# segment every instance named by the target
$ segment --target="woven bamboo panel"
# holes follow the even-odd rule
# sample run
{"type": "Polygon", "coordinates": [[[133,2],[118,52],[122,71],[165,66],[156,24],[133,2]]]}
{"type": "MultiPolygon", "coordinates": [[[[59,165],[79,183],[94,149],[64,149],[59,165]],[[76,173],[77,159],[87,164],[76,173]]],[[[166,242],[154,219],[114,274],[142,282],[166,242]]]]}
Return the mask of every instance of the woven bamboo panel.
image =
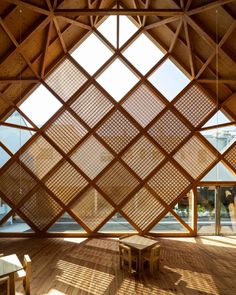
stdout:
{"type": "Polygon", "coordinates": [[[102,126],[97,130],[97,134],[117,153],[124,149],[125,146],[137,135],[139,131],[137,129],[120,111],[116,111],[116,112],[112,114],[112,116],[108,118],[102,126]]]}
{"type": "Polygon", "coordinates": [[[122,159],[143,179],[159,164],[163,161],[165,157],[159,149],[146,138],[147,137],[142,136],[123,156],[122,159]]]}
{"type": "Polygon", "coordinates": [[[112,154],[93,136],[91,136],[72,154],[71,158],[75,163],[90,179],[94,179],[112,160],[114,158],[112,154]]]}
{"type": "Polygon", "coordinates": [[[40,137],[35,140],[27,150],[22,154],[20,158],[25,165],[40,179],[44,177],[54,166],[57,162],[61,160],[62,156],[42,137],[40,137]]]}
{"type": "Polygon", "coordinates": [[[234,145],[233,148],[232,148],[228,151],[224,157],[234,168],[236,171],[236,145],[234,145]]]}
{"type": "Polygon", "coordinates": [[[153,190],[168,204],[171,204],[190,184],[190,182],[172,163],[168,162],[160,169],[148,183],[153,190]]]}
{"type": "Polygon", "coordinates": [[[131,193],[134,188],[138,185],[138,181],[132,176],[128,170],[123,167],[124,166],[117,162],[98,180],[97,184],[115,204],[118,204],[125,199],[128,194],[131,193]]]}
{"type": "Polygon", "coordinates": [[[46,131],[46,133],[62,150],[66,153],[68,152],[86,135],[87,131],[68,111],[65,111],[58,119],[57,118],[46,131]]]}
{"type": "Polygon", "coordinates": [[[75,204],[73,204],[72,209],[71,207],[73,213],[78,217],[92,230],[94,230],[99,224],[103,222],[106,217],[110,214],[111,214],[114,209],[95,188],[90,188],[87,192],[83,194],[75,204]]]}
{"type": "Polygon", "coordinates": [[[84,84],[87,80],[87,79],[75,66],[70,60],[66,59],[53,71],[53,72],[45,81],[57,94],[62,100],[66,101],[84,84]]]}
{"type": "Polygon", "coordinates": [[[130,113],[130,114],[142,127],[146,127],[160,112],[164,109],[165,105],[147,86],[143,84],[133,93],[129,96],[127,100],[123,103],[123,106],[126,111],[130,113]]]}
{"type": "Polygon", "coordinates": [[[36,184],[35,180],[17,163],[13,163],[0,177],[0,191],[6,195],[16,206],[27,194],[36,184]]]}
{"type": "Polygon", "coordinates": [[[111,110],[113,106],[113,104],[106,98],[102,92],[97,89],[94,85],[91,85],[83,92],[71,106],[71,107],[81,119],[85,122],[92,128],[107,114],[107,112],[111,110]]]}
{"type": "Polygon", "coordinates": [[[43,230],[62,210],[62,209],[58,203],[53,199],[51,197],[44,189],[40,188],[35,194],[33,194],[30,198],[20,209],[28,218],[31,222],[41,230],[43,230]]]}
{"type": "Polygon", "coordinates": [[[173,151],[190,133],[190,130],[172,113],[169,109],[148,131],[148,132],[165,151],[169,153],[173,151]]]}
{"type": "Polygon", "coordinates": [[[146,188],[142,188],[122,209],[133,222],[135,223],[143,230],[159,215],[163,212],[164,208],[161,204],[146,188]]]}
{"type": "Polygon", "coordinates": [[[45,183],[48,188],[66,205],[85,187],[88,183],[80,174],[74,167],[67,162],[65,162],[45,183]]]}
{"type": "Polygon", "coordinates": [[[174,159],[191,175],[194,179],[196,179],[212,164],[215,159],[216,161],[216,157],[195,135],[174,155],[174,159]]]}
{"type": "Polygon", "coordinates": [[[207,95],[200,87],[196,85],[192,85],[191,88],[186,91],[175,104],[175,106],[185,117],[185,118],[189,120],[194,127],[198,126],[215,108],[216,106],[213,102],[207,95]]]}

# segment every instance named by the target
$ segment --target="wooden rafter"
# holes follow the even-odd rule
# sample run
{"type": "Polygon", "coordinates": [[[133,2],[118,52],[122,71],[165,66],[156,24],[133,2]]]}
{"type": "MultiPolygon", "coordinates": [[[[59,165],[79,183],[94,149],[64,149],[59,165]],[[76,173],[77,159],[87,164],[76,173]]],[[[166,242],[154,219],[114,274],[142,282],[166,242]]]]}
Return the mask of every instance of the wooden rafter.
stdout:
{"type": "Polygon", "coordinates": [[[223,5],[228,4],[236,1],[234,0],[216,0],[218,1],[211,2],[199,7],[188,11],[187,14],[188,15],[190,16],[196,14],[208,11],[209,10],[219,7],[223,5]]]}
{"type": "Polygon", "coordinates": [[[59,26],[57,19],[58,18],[53,18],[53,22],[59,38],[61,45],[65,54],[67,53],[67,48],[65,43],[61,32],[59,26]]]}
{"type": "Polygon", "coordinates": [[[193,52],[191,44],[189,31],[188,26],[184,17],[184,29],[187,43],[188,49],[189,61],[191,72],[192,77],[194,78],[195,76],[195,71],[194,66],[193,55],[192,51],[193,52]]]}
{"type": "Polygon", "coordinates": [[[69,17],[82,16],[88,16],[93,15],[97,16],[118,15],[143,16],[173,16],[182,15],[185,13],[180,9],[72,9],[68,10],[64,9],[57,9],[53,12],[56,16],[61,15],[69,17]]]}
{"type": "Polygon", "coordinates": [[[183,22],[183,18],[181,18],[179,22],[178,26],[175,33],[168,51],[170,53],[172,52],[176,43],[178,39],[178,37],[182,28],[183,22]]]}
{"type": "Polygon", "coordinates": [[[49,24],[47,35],[47,37],[45,45],[43,60],[41,71],[41,78],[44,78],[45,71],[46,65],[47,54],[50,41],[51,35],[53,24],[52,19],[49,24]]]}
{"type": "Polygon", "coordinates": [[[79,27],[83,29],[90,30],[91,30],[91,26],[88,25],[81,22],[77,20],[72,19],[68,17],[63,16],[59,15],[61,16],[57,16],[56,18],[61,19],[69,23],[79,27]]]}
{"type": "Polygon", "coordinates": [[[166,18],[162,20],[160,20],[156,22],[151,24],[144,27],[146,29],[144,30],[149,30],[163,25],[173,22],[177,21],[183,17],[179,16],[174,16],[172,17],[166,18]]]}

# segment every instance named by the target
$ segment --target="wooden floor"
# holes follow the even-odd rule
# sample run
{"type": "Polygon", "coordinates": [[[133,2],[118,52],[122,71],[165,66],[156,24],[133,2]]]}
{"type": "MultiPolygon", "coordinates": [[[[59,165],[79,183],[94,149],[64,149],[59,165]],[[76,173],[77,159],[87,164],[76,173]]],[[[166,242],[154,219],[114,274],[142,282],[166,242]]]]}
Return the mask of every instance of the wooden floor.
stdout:
{"type": "MultiPolygon", "coordinates": [[[[140,279],[134,275],[129,275],[124,271],[119,270],[118,257],[118,241],[113,239],[50,239],[21,239],[17,238],[7,239],[0,239],[0,253],[8,254],[17,253],[21,259],[25,253],[31,255],[32,263],[31,295],[51,294],[56,295],[71,294],[69,295],[86,294],[90,295],[115,294],[135,295],[166,294],[202,294],[206,295],[211,294],[231,295],[236,294],[236,237],[200,237],[198,238],[165,238],[160,239],[162,247],[160,272],[153,278],[147,275],[140,279]]],[[[17,295],[23,294],[21,285],[17,285],[17,295]]]]}

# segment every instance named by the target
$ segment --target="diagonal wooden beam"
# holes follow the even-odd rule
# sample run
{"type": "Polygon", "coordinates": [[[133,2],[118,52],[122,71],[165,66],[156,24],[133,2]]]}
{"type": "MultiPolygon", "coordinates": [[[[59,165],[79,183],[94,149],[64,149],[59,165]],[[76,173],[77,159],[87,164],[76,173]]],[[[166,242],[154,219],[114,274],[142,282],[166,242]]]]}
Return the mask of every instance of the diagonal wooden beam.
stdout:
{"type": "Polygon", "coordinates": [[[33,67],[31,63],[24,53],[23,54],[21,43],[18,43],[14,36],[8,28],[2,19],[1,18],[0,22],[3,27],[5,31],[8,35],[11,40],[14,44],[16,48],[16,49],[21,55],[25,61],[29,66],[36,76],[37,78],[41,78],[40,77],[33,67]]]}
{"type": "Polygon", "coordinates": [[[24,79],[26,78],[23,79],[15,78],[8,78],[4,79],[0,79],[0,84],[7,83],[15,84],[22,83],[22,84],[29,83],[37,83],[40,81],[37,79],[33,78],[29,79],[31,78],[24,79]]]}
{"type": "Polygon", "coordinates": [[[188,0],[185,7],[185,11],[188,11],[191,5],[193,0],[188,0]]]}
{"type": "MultiPolygon", "coordinates": [[[[137,9],[139,8],[139,4],[138,0],[132,0],[133,6],[136,10],[137,9]]],[[[138,22],[141,27],[142,25],[142,21],[140,16],[137,16],[138,22]]]]}
{"type": "MultiPolygon", "coordinates": [[[[148,9],[149,8],[151,0],[150,2],[150,0],[146,0],[144,9],[148,9]]],[[[146,22],[146,20],[147,16],[145,15],[143,16],[142,25],[145,26],[146,22]]]]}
{"type": "MultiPolygon", "coordinates": [[[[90,18],[90,24],[92,28],[95,24],[94,21],[94,16],[91,15],[90,18]]],[[[93,4],[92,0],[88,0],[88,5],[87,5],[89,9],[93,9],[93,4]]]]}
{"type": "Polygon", "coordinates": [[[198,72],[195,77],[195,79],[199,79],[199,78],[203,72],[204,72],[207,67],[211,62],[213,58],[214,58],[216,54],[214,50],[211,55],[210,55],[206,61],[207,62],[204,62],[202,66],[198,72]]]}
{"type": "Polygon", "coordinates": [[[200,76],[211,62],[215,56],[216,54],[216,49],[222,47],[223,45],[227,40],[231,34],[234,30],[236,26],[236,21],[234,21],[224,35],[220,41],[218,47],[216,45],[215,49],[212,54],[211,54],[198,72],[195,78],[197,78],[197,80],[200,76]]]}
{"type": "Polygon", "coordinates": [[[53,10],[53,8],[51,4],[50,0],[46,0],[47,5],[50,12],[54,11],[53,10]]]}
{"type": "Polygon", "coordinates": [[[171,53],[172,52],[174,47],[176,43],[182,27],[183,23],[183,18],[180,19],[180,20],[177,28],[173,38],[172,41],[172,42],[169,48],[168,53],[171,53]]]}
{"type": "Polygon", "coordinates": [[[10,123],[5,122],[0,120],[0,126],[3,125],[1,126],[13,127],[11,128],[21,129],[25,130],[34,131],[36,132],[37,130],[36,128],[25,126],[18,125],[10,123]]]}
{"type": "Polygon", "coordinates": [[[57,6],[57,0],[54,0],[53,5],[53,10],[55,10],[57,6]]]}
{"type": "Polygon", "coordinates": [[[218,45],[216,41],[203,29],[191,18],[187,15],[186,14],[185,18],[187,22],[202,38],[205,42],[206,42],[214,49],[217,47],[219,47],[219,52],[223,58],[230,60],[230,62],[236,63],[235,62],[235,60],[220,47],[218,45]]]}
{"type": "Polygon", "coordinates": [[[11,4],[14,4],[22,7],[26,7],[25,8],[44,15],[49,15],[50,13],[49,11],[32,4],[19,0],[4,0],[11,4]]]}
{"type": "Polygon", "coordinates": [[[188,51],[189,61],[191,72],[192,77],[194,78],[195,76],[195,72],[193,58],[192,46],[191,45],[190,36],[187,23],[184,17],[184,29],[187,43],[188,51]]]}
{"type": "Polygon", "coordinates": [[[169,23],[179,20],[182,17],[180,16],[174,16],[172,17],[166,18],[164,19],[151,24],[144,27],[145,30],[149,30],[155,28],[166,24],[169,23]]]}
{"type": "Polygon", "coordinates": [[[223,127],[232,126],[236,125],[236,121],[232,122],[231,122],[220,124],[207,127],[203,127],[198,130],[200,131],[204,131],[214,129],[223,127]]]}
{"type": "Polygon", "coordinates": [[[47,36],[45,47],[43,55],[43,60],[41,72],[41,78],[45,77],[44,76],[45,71],[46,63],[47,54],[50,41],[52,29],[53,23],[52,19],[49,24],[47,36]]]}
{"type": "MultiPolygon", "coordinates": [[[[31,37],[39,31],[44,29],[50,21],[50,17],[47,17],[35,28],[27,35],[25,39],[20,42],[22,43],[18,43],[15,38],[11,33],[9,36],[11,38],[13,38],[14,39],[15,49],[13,50],[8,54],[7,58],[10,58],[15,52],[20,50],[26,43],[31,37]],[[19,45],[17,46],[15,45],[17,44],[19,45]],[[11,34],[11,37],[10,36],[11,34]]],[[[6,28],[6,23],[5,26],[6,28]]]]}
{"type": "Polygon", "coordinates": [[[191,16],[192,15],[208,11],[209,10],[219,7],[226,4],[234,2],[236,0],[217,0],[219,1],[215,1],[204,5],[191,10],[187,12],[187,15],[191,16]]]}
{"type": "Polygon", "coordinates": [[[71,19],[71,18],[60,15],[55,18],[58,18],[63,19],[65,21],[73,25],[75,25],[79,27],[87,30],[91,30],[92,29],[91,26],[88,25],[81,22],[77,20],[71,19]]]}
{"type": "Polygon", "coordinates": [[[58,36],[64,52],[65,54],[67,53],[67,49],[65,43],[61,32],[56,18],[53,18],[53,22],[57,32],[58,36]]]}
{"type": "Polygon", "coordinates": [[[1,17],[0,18],[0,24],[5,32],[16,47],[18,46],[18,42],[16,40],[14,36],[7,26],[6,25],[1,17]]]}

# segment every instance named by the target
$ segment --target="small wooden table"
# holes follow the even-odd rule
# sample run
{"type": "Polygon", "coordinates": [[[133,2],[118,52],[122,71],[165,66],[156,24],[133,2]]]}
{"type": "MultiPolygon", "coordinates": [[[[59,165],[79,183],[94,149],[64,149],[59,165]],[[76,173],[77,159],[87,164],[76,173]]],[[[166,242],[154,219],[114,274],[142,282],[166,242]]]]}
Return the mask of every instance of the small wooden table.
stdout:
{"type": "Polygon", "coordinates": [[[143,271],[142,266],[142,251],[146,250],[153,247],[158,244],[159,244],[159,242],[155,240],[138,235],[132,235],[134,236],[127,237],[120,240],[120,242],[134,249],[138,250],[139,255],[138,260],[138,268],[139,274],[140,276],[143,271]]]}
{"type": "Polygon", "coordinates": [[[0,277],[9,276],[10,290],[10,295],[15,295],[15,277],[14,273],[18,271],[19,270],[23,269],[23,267],[16,254],[11,254],[13,255],[4,256],[0,257],[0,277]]]}

